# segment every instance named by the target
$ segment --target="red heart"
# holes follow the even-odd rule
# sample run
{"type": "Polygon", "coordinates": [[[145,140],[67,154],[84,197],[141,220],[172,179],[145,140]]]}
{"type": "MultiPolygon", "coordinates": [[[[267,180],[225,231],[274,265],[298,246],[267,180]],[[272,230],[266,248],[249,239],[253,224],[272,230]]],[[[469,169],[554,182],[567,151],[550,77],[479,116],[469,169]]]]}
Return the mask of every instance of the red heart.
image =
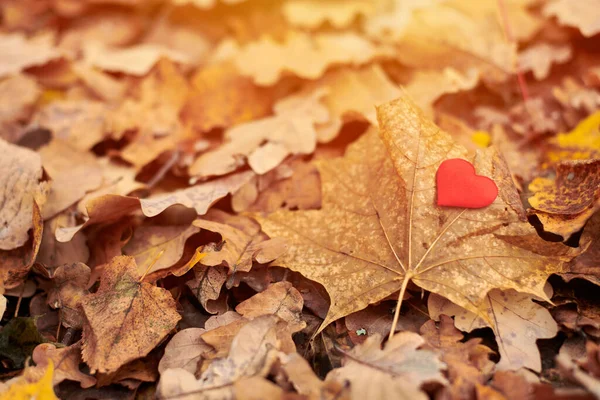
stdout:
{"type": "Polygon", "coordinates": [[[498,194],[498,188],[493,180],[484,176],[476,175],[474,166],[468,161],[461,159],[450,159],[442,162],[437,171],[436,177],[437,189],[437,205],[442,206],[472,208],[483,208],[493,203],[498,194]]]}

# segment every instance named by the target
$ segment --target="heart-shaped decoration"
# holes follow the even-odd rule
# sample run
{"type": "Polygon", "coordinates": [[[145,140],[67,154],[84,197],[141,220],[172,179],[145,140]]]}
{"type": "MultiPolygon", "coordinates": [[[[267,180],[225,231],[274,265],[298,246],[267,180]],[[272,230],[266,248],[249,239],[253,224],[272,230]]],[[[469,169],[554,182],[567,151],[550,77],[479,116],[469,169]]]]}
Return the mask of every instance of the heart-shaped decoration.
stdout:
{"type": "Polygon", "coordinates": [[[437,191],[437,205],[441,206],[471,208],[483,208],[493,203],[498,194],[498,187],[492,179],[484,176],[476,175],[474,166],[468,161],[461,159],[449,159],[441,163],[437,171],[436,177],[437,191]]]}

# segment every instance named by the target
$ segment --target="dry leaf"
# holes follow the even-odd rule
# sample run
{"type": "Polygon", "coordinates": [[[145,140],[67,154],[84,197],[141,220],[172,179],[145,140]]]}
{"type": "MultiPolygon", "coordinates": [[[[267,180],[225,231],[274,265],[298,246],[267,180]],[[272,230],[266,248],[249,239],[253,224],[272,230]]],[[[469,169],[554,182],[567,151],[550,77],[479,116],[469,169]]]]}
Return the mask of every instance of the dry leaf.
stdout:
{"type": "Polygon", "coordinates": [[[374,12],[376,6],[375,2],[367,0],[335,0],[331,1],[307,0],[288,0],[283,4],[282,11],[288,22],[292,25],[306,28],[315,29],[328,22],[335,28],[344,28],[351,24],[356,17],[360,15],[368,15],[374,12]]]}
{"type": "Polygon", "coordinates": [[[43,219],[49,219],[81,199],[88,192],[99,188],[103,181],[103,172],[100,164],[96,161],[96,157],[90,153],[82,151],[59,139],[55,139],[38,150],[41,157],[44,169],[52,179],[47,201],[43,209],[43,219]]]}
{"type": "Polygon", "coordinates": [[[191,79],[192,86],[190,95],[182,111],[182,120],[189,122],[202,131],[208,131],[214,128],[222,127],[226,128],[235,125],[266,116],[270,113],[273,102],[272,93],[267,89],[256,86],[251,79],[240,74],[231,63],[210,65],[199,70],[191,79]]]}
{"type": "Polygon", "coordinates": [[[306,327],[306,323],[302,319],[303,299],[299,291],[295,289],[290,282],[277,282],[269,286],[265,291],[261,292],[242,302],[236,307],[236,311],[245,318],[253,319],[263,315],[275,315],[288,323],[291,332],[298,332],[306,327]]]}
{"type": "Polygon", "coordinates": [[[228,5],[239,4],[248,0],[169,0],[174,4],[180,6],[188,5],[188,4],[192,5],[201,9],[207,9],[215,7],[220,2],[228,5]]]}
{"type": "Polygon", "coordinates": [[[455,328],[453,319],[442,314],[440,318],[439,330],[434,321],[430,320],[421,327],[421,333],[431,347],[441,353],[441,359],[447,366],[448,374],[451,384],[442,390],[446,398],[472,398],[477,387],[486,383],[490,377],[495,365],[489,358],[492,350],[481,344],[481,338],[474,338],[462,343],[464,338],[463,334],[455,328]]]}
{"type": "Polygon", "coordinates": [[[327,109],[320,103],[320,99],[325,93],[320,90],[305,95],[290,97],[280,101],[275,106],[275,116],[265,118],[239,125],[226,131],[223,145],[212,151],[203,154],[190,166],[189,173],[194,176],[205,177],[229,173],[248,162],[249,166],[258,174],[263,174],[275,168],[290,154],[311,154],[316,146],[316,137],[315,124],[326,123],[330,117],[327,109]]]}
{"type": "Polygon", "coordinates": [[[520,70],[526,72],[531,70],[536,80],[542,80],[548,77],[551,68],[553,64],[562,64],[570,60],[572,56],[572,52],[571,47],[564,45],[554,45],[546,43],[541,43],[527,48],[519,53],[519,66],[520,70]]]}
{"type": "Polygon", "coordinates": [[[186,241],[193,235],[199,232],[199,228],[193,225],[170,225],[166,226],[156,225],[143,225],[136,228],[132,237],[128,243],[123,248],[123,254],[134,257],[140,274],[146,273],[150,274],[170,267],[177,263],[184,255],[186,241]],[[152,264],[151,268],[147,271],[147,266],[152,264]]]}
{"type": "Polygon", "coordinates": [[[82,232],[76,234],[70,242],[66,243],[57,242],[54,231],[60,226],[69,227],[76,225],[75,217],[74,213],[62,213],[44,223],[43,233],[39,252],[36,259],[36,263],[43,265],[45,269],[52,269],[60,265],[69,264],[80,262],[86,263],[90,256],[90,252],[86,244],[86,238],[82,232]]]}
{"type": "Polygon", "coordinates": [[[228,358],[214,361],[197,381],[191,373],[181,369],[167,369],[162,373],[158,388],[158,395],[166,398],[174,396],[183,399],[190,399],[197,398],[201,392],[206,399],[233,399],[233,385],[243,379],[255,376],[266,376],[271,366],[276,361],[280,341],[278,337],[278,325],[283,323],[276,316],[267,315],[252,320],[239,331],[232,343],[228,358]]]}
{"type": "MultiPolygon", "coordinates": [[[[555,162],[562,161],[568,159],[583,160],[596,158],[600,158],[600,111],[597,111],[579,123],[572,131],[565,133],[559,133],[551,142],[559,149],[553,150],[548,152],[547,156],[550,161],[555,162]]],[[[600,104],[600,94],[598,97],[598,104],[600,104]]]]}
{"type": "Polygon", "coordinates": [[[356,346],[347,356],[347,360],[342,368],[335,369],[328,374],[326,381],[348,382],[350,387],[351,399],[388,399],[388,398],[425,400],[429,397],[419,389],[425,383],[447,383],[440,370],[446,367],[432,351],[417,349],[425,343],[423,338],[413,332],[401,332],[388,341],[382,351],[381,346],[381,337],[377,335],[371,337],[361,345],[356,346]]]}
{"type": "Polygon", "coordinates": [[[400,289],[403,295],[409,280],[426,290],[437,293],[486,318],[486,295],[492,288],[517,289],[547,299],[543,289],[548,276],[563,269],[563,264],[579,252],[562,245],[541,240],[530,225],[524,222],[524,213],[510,175],[502,159],[491,148],[471,158],[478,174],[494,178],[500,194],[493,204],[483,209],[467,209],[439,207],[435,205],[435,171],[442,161],[449,158],[468,157],[465,150],[453,142],[450,136],[425,119],[421,112],[408,100],[402,98],[377,108],[382,134],[371,131],[350,147],[344,158],[318,163],[323,183],[323,206],[319,211],[278,212],[266,217],[257,217],[264,231],[271,237],[281,237],[287,240],[290,249],[275,263],[299,272],[325,286],[331,298],[331,307],[321,329],[333,321],[383,299],[400,289]]]}
{"type": "Polygon", "coordinates": [[[169,342],[166,347],[164,355],[159,363],[158,370],[161,374],[168,369],[180,368],[194,375],[198,369],[199,364],[204,354],[212,352],[214,349],[203,340],[200,336],[207,331],[201,328],[189,328],[178,332],[169,342]]]}
{"type": "Polygon", "coordinates": [[[36,81],[28,76],[21,74],[16,74],[0,81],[0,138],[13,143],[18,141],[24,133],[22,129],[21,124],[27,120],[32,112],[35,104],[41,94],[41,90],[36,81]]]}
{"type": "Polygon", "coordinates": [[[542,11],[545,16],[555,16],[561,24],[578,28],[584,36],[591,37],[600,31],[600,21],[597,17],[597,11],[600,6],[599,0],[581,0],[577,1],[563,0],[553,0],[545,5],[542,11]]]}
{"type": "Polygon", "coordinates": [[[351,32],[335,33],[321,33],[313,36],[297,31],[289,31],[282,44],[270,37],[264,37],[260,40],[249,44],[241,48],[235,43],[227,42],[222,44],[224,54],[223,59],[231,59],[242,73],[253,78],[257,85],[269,86],[277,83],[286,71],[302,78],[315,79],[323,75],[330,66],[340,64],[360,65],[365,64],[377,57],[383,57],[391,53],[389,48],[379,47],[363,37],[351,32]]]}
{"type": "Polygon", "coordinates": [[[18,73],[27,68],[34,66],[42,65],[54,59],[61,57],[63,55],[53,46],[51,35],[43,35],[28,40],[22,33],[12,33],[8,34],[4,33],[0,35],[0,77],[3,77],[18,73]]]}
{"type": "Polygon", "coordinates": [[[42,178],[42,163],[39,155],[31,150],[14,145],[0,139],[0,168],[3,172],[0,177],[0,250],[11,250],[21,246],[28,240],[28,232],[33,226],[33,213],[34,203],[41,208],[45,202],[49,184],[45,182],[40,182],[42,178]]]}
{"type": "Polygon", "coordinates": [[[179,63],[188,63],[189,61],[186,55],[165,47],[154,44],[142,44],[122,49],[105,47],[101,43],[95,42],[89,42],[84,47],[84,61],[88,64],[104,70],[115,72],[120,72],[131,75],[142,76],[148,73],[157,62],[163,57],[179,63]]]}
{"type": "Polygon", "coordinates": [[[102,373],[115,371],[124,364],[137,358],[144,357],[175,327],[180,317],[176,310],[176,304],[169,292],[146,282],[141,282],[135,261],[132,257],[115,257],[104,270],[98,291],[83,298],[81,303],[86,319],[83,330],[83,359],[90,367],[92,373],[98,371],[102,373]]]}
{"type": "Polygon", "coordinates": [[[566,281],[577,278],[587,280],[595,284],[600,286],[600,271],[597,266],[600,265],[600,213],[596,213],[588,222],[584,229],[584,235],[591,237],[592,241],[589,247],[580,255],[576,257],[568,264],[567,269],[560,274],[566,281]]]}
{"type": "Polygon", "coordinates": [[[485,320],[441,297],[434,294],[430,296],[428,303],[430,315],[433,319],[438,320],[441,314],[455,316],[455,324],[458,329],[469,332],[475,329],[490,326],[494,331],[499,348],[501,359],[496,368],[502,370],[508,369],[515,370],[524,367],[540,372],[542,367],[539,353],[536,343],[537,339],[550,338],[554,337],[558,331],[557,325],[549,311],[545,308],[532,301],[532,296],[514,291],[504,291],[494,290],[487,294],[487,315],[485,320]],[[493,320],[493,324],[486,322],[486,320],[493,320]]]}
{"type": "Polygon", "coordinates": [[[213,204],[231,192],[235,192],[252,177],[252,172],[242,172],[240,173],[187,188],[168,193],[155,195],[147,199],[108,194],[92,198],[85,203],[89,219],[84,224],[74,227],[57,229],[56,234],[57,241],[64,242],[71,240],[76,233],[85,227],[94,224],[114,221],[133,212],[141,209],[142,213],[148,217],[153,217],[159,214],[172,205],[179,204],[190,208],[194,208],[199,215],[204,215],[213,204]]]}
{"type": "Polygon", "coordinates": [[[81,344],[79,342],[68,347],[58,348],[54,345],[49,343],[44,343],[37,346],[34,350],[32,355],[32,359],[36,364],[36,368],[46,368],[51,362],[55,368],[53,379],[53,384],[57,385],[65,380],[70,380],[79,382],[82,388],[87,388],[96,385],[96,378],[83,373],[78,369],[81,362],[81,344]]]}
{"type": "Polygon", "coordinates": [[[596,211],[600,210],[600,160],[589,160],[585,161],[563,161],[556,166],[556,179],[538,177],[530,183],[529,189],[533,194],[528,200],[531,207],[528,214],[537,216],[543,227],[544,231],[559,235],[566,241],[573,234],[581,229],[596,211]]]}
{"type": "Polygon", "coordinates": [[[53,279],[54,287],[48,290],[48,303],[52,308],[61,310],[61,323],[68,328],[81,329],[84,323],[84,316],[81,307],[81,303],[84,297],[89,294],[88,288],[90,283],[91,272],[89,267],[82,263],[75,263],[73,264],[60,266],[55,271],[52,278],[53,279]]]}

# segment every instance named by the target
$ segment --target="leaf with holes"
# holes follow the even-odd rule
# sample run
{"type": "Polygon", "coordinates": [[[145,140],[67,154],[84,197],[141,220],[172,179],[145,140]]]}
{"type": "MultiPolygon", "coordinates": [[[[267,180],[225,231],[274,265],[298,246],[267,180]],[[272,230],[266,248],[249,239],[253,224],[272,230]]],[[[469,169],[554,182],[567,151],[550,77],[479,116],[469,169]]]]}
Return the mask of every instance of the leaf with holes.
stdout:
{"type": "Polygon", "coordinates": [[[524,219],[524,212],[509,172],[502,158],[491,148],[471,156],[446,133],[424,117],[421,111],[408,99],[400,98],[377,108],[380,132],[370,131],[349,148],[344,158],[318,162],[323,184],[323,204],[321,210],[292,212],[284,211],[257,218],[268,236],[285,238],[290,247],[275,263],[293,270],[325,286],[331,298],[331,306],[321,328],[335,320],[379,301],[399,290],[401,299],[410,280],[423,289],[434,292],[487,319],[484,300],[491,289],[513,289],[546,298],[543,289],[548,275],[562,270],[564,262],[569,260],[579,251],[560,244],[544,242],[524,219]],[[436,206],[435,173],[441,162],[451,158],[463,158],[472,162],[478,174],[493,178],[499,188],[499,196],[490,206],[480,209],[467,209],[436,206]]]}

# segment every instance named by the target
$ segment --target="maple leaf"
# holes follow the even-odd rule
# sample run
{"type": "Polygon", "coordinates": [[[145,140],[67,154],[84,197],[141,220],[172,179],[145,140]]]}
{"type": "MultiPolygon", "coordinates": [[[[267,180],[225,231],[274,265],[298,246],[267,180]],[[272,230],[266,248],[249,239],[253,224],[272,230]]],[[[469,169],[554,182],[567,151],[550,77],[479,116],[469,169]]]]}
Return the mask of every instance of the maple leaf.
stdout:
{"type": "Polygon", "coordinates": [[[441,314],[456,316],[456,327],[461,330],[469,332],[476,329],[490,326],[494,331],[499,347],[501,359],[496,368],[500,370],[516,370],[522,367],[526,367],[536,371],[541,371],[541,364],[540,355],[536,345],[536,339],[553,338],[558,331],[557,325],[549,311],[545,308],[534,302],[532,296],[514,291],[502,291],[494,290],[487,294],[487,318],[483,319],[443,298],[434,294],[428,301],[429,314],[434,320],[438,320],[441,314]],[[493,325],[485,321],[492,320],[493,325]]]}
{"type": "Polygon", "coordinates": [[[410,280],[423,289],[435,292],[486,319],[486,294],[493,289],[515,289],[548,299],[543,290],[548,275],[562,270],[564,262],[569,261],[578,251],[559,244],[544,242],[524,219],[524,213],[511,177],[502,159],[490,148],[471,157],[446,134],[425,118],[420,110],[404,97],[377,108],[381,132],[370,131],[349,148],[344,158],[318,163],[323,183],[323,204],[321,210],[292,212],[282,210],[267,217],[256,217],[269,237],[282,237],[287,240],[290,249],[275,263],[296,271],[324,285],[331,298],[331,306],[320,330],[334,320],[364,308],[399,290],[401,300],[410,280]],[[466,209],[435,206],[435,172],[442,161],[452,158],[466,158],[473,162],[478,174],[492,178],[499,188],[499,197],[489,206],[482,209],[466,209]]]}
{"type": "Polygon", "coordinates": [[[417,349],[426,342],[420,335],[410,332],[402,332],[387,342],[383,350],[381,348],[381,336],[375,335],[369,338],[362,344],[355,347],[350,353],[346,354],[346,364],[341,368],[335,369],[327,375],[326,381],[348,381],[352,399],[379,398],[406,398],[423,400],[429,397],[418,388],[425,383],[447,383],[440,370],[445,367],[433,351],[417,349]]]}
{"type": "Polygon", "coordinates": [[[127,362],[147,355],[176,325],[180,317],[176,310],[175,302],[169,292],[145,282],[140,282],[136,264],[132,257],[120,256],[113,259],[103,272],[99,289],[96,293],[85,296],[81,302],[86,319],[83,330],[83,346],[82,351],[83,359],[90,367],[92,373],[98,371],[103,373],[115,371],[127,362]]]}
{"type": "Polygon", "coordinates": [[[554,179],[538,177],[529,184],[529,189],[533,194],[528,200],[531,207],[529,214],[537,217],[543,226],[543,230],[561,236],[565,241],[573,234],[581,229],[596,211],[600,210],[600,159],[596,160],[585,160],[563,161],[556,166],[556,175],[554,179]]]}

